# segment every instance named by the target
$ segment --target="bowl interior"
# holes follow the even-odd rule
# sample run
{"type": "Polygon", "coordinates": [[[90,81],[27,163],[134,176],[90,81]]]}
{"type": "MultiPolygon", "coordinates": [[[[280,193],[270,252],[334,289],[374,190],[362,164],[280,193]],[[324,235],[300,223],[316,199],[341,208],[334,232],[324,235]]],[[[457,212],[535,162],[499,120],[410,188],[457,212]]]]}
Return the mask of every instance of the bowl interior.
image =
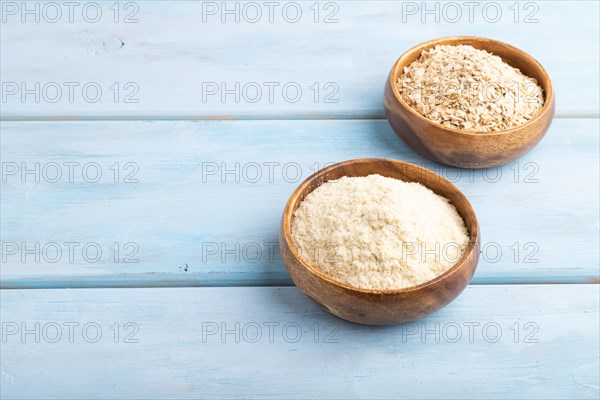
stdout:
{"type": "MultiPolygon", "coordinates": [[[[422,51],[432,48],[438,45],[469,45],[480,50],[485,50],[494,54],[502,58],[502,60],[511,66],[518,69],[524,74],[535,79],[543,90],[544,102],[542,108],[536,116],[522,126],[529,124],[535,119],[541,116],[551,104],[554,96],[551,82],[549,76],[540,63],[523,51],[505,43],[487,38],[464,36],[456,36],[437,39],[422,43],[410,49],[399,58],[393,68],[390,75],[390,82],[394,94],[398,101],[416,115],[424,119],[404,101],[397,88],[396,84],[398,79],[402,74],[405,67],[420,57],[422,51]]],[[[471,133],[475,132],[464,131],[471,133]]]]}
{"type": "Polygon", "coordinates": [[[317,172],[308,178],[296,189],[286,207],[283,218],[283,226],[285,237],[292,252],[305,268],[327,280],[344,287],[363,292],[396,293],[423,287],[441,279],[455,270],[470,257],[479,239],[479,232],[477,220],[474,211],[465,196],[453,185],[447,180],[431,171],[417,165],[389,159],[355,159],[332,165],[317,172]],[[429,281],[417,286],[407,288],[390,290],[370,290],[351,287],[333,280],[308,264],[303,260],[291,239],[291,224],[295,210],[299,207],[303,199],[318,186],[327,181],[338,179],[344,176],[355,177],[362,177],[377,173],[382,176],[398,179],[408,182],[418,182],[429,188],[435,193],[450,200],[464,221],[469,233],[470,244],[462,258],[451,268],[443,274],[429,281]]]}

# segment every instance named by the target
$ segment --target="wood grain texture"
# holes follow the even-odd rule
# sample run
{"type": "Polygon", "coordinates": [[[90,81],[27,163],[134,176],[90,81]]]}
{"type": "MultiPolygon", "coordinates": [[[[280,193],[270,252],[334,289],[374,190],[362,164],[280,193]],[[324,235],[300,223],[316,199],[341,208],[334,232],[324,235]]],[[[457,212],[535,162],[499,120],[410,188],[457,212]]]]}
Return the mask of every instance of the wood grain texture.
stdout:
{"type": "Polygon", "coordinates": [[[598,398],[599,318],[597,285],[512,285],[506,286],[470,286],[454,303],[419,323],[388,327],[370,327],[344,322],[317,306],[295,288],[223,288],[8,290],[1,291],[3,327],[10,331],[16,322],[35,332],[35,322],[40,323],[40,343],[35,343],[35,333],[6,335],[0,356],[3,399],[47,399],[262,398],[330,399],[347,398],[507,398],[598,398]],[[67,322],[75,323],[71,342],[66,328],[57,343],[53,322],[60,326],[67,322]],[[96,342],[86,342],[97,337],[95,323],[102,331],[96,342]],[[115,344],[114,327],[119,322],[119,336],[115,344]],[[84,337],[83,325],[91,326],[84,337]],[[133,323],[127,331],[123,325],[133,323]]]}
{"type": "Polygon", "coordinates": [[[553,120],[555,109],[555,97],[552,83],[547,73],[537,60],[521,50],[500,41],[477,37],[458,36],[433,40],[417,45],[403,54],[392,68],[384,91],[384,102],[387,118],[397,135],[420,154],[437,162],[461,168],[486,168],[501,165],[517,159],[537,145],[544,136],[553,120]],[[475,132],[458,129],[450,129],[427,119],[411,108],[404,97],[398,91],[397,82],[409,65],[420,57],[423,52],[441,44],[451,46],[466,45],[495,54],[512,67],[517,68],[525,75],[534,79],[540,85],[544,98],[543,106],[536,115],[523,125],[499,132],[475,132]]]}
{"type": "MultiPolygon", "coordinates": [[[[455,299],[466,288],[474,273],[479,259],[480,249],[480,230],[474,210],[469,202],[460,190],[439,175],[417,165],[389,159],[373,158],[362,158],[334,164],[317,172],[302,183],[291,196],[283,212],[279,238],[282,260],[295,285],[303,292],[337,316],[353,322],[371,325],[397,324],[420,319],[442,308],[455,299]],[[460,259],[455,259],[455,264],[445,272],[431,280],[415,286],[401,289],[376,289],[358,288],[337,281],[303,259],[292,238],[292,222],[296,211],[306,196],[325,182],[346,177],[364,177],[375,174],[401,180],[405,182],[418,182],[437,194],[449,200],[463,220],[469,235],[469,243],[460,259]]],[[[318,247],[324,243],[315,243],[318,247]]],[[[438,255],[443,254],[438,249],[438,255]]]]}
{"type": "MultiPolygon", "coordinates": [[[[2,122],[1,154],[3,165],[24,163],[31,169],[37,161],[42,169],[53,161],[61,165],[62,177],[58,183],[36,182],[34,175],[9,175],[1,186],[1,242],[36,244],[61,243],[63,256],[52,264],[51,247],[39,263],[29,254],[22,263],[22,250],[2,260],[0,275],[3,287],[191,286],[264,285],[291,285],[280,259],[277,240],[281,213],[289,196],[301,181],[326,164],[359,157],[395,158],[425,166],[450,180],[466,195],[476,211],[482,231],[482,256],[472,283],[575,283],[598,282],[598,148],[599,119],[558,119],[538,147],[516,162],[495,169],[470,171],[444,167],[419,157],[396,137],[386,121],[335,121],[141,122],[56,122],[34,123],[2,122]],[[87,183],[82,177],[82,167],[97,162],[103,175],[98,183],[87,183]],[[96,256],[91,248],[88,260],[82,257],[82,246],[97,242],[104,254],[98,262],[88,262],[96,256]],[[124,168],[126,163],[136,163],[138,183],[122,183],[133,170],[124,168]],[[65,242],[79,242],[76,256],[71,263],[65,242]],[[124,258],[136,249],[124,246],[132,242],[137,245],[136,263],[124,263],[124,258]],[[73,183],[69,183],[66,162],[78,163],[73,183]],[[114,183],[114,171],[109,168],[119,162],[119,183],[114,183]],[[120,250],[115,263],[114,242],[120,250]]],[[[91,167],[85,177],[93,179],[95,170],[91,167]]],[[[47,167],[46,178],[55,177],[47,167]]]]}
{"type": "MultiPolygon", "coordinates": [[[[598,1],[544,1],[498,2],[501,17],[494,23],[496,9],[487,10],[484,18],[482,3],[475,9],[471,23],[467,6],[460,6],[460,19],[454,22],[454,10],[442,10],[443,2],[350,1],[320,2],[318,23],[314,23],[313,1],[299,1],[303,15],[297,23],[288,23],[282,16],[283,2],[270,23],[267,8],[261,7],[262,19],[256,23],[245,22],[243,17],[251,17],[248,9],[237,24],[231,14],[223,24],[220,9],[216,15],[203,14],[203,6],[211,2],[159,1],[139,1],[134,23],[114,23],[114,12],[108,8],[113,3],[103,3],[103,16],[98,23],[88,23],[81,16],[81,7],[72,24],[67,21],[67,9],[59,23],[22,23],[20,14],[8,17],[2,28],[0,43],[2,81],[45,85],[53,81],[62,86],[63,94],[55,103],[53,89],[37,103],[31,95],[24,101],[17,95],[11,95],[2,105],[2,117],[7,118],[146,118],[150,119],[291,118],[383,118],[383,84],[392,65],[401,54],[415,44],[438,37],[457,35],[483,35],[506,42],[524,50],[540,61],[556,84],[558,116],[597,116],[600,110],[598,88],[599,54],[598,1]],[[261,96],[251,87],[237,100],[230,94],[223,103],[220,93],[203,98],[203,86],[205,82],[225,83],[229,89],[240,83],[240,94],[246,84],[254,82],[261,86],[261,96]],[[92,88],[87,101],[82,94],[83,85],[91,82],[100,86],[102,94],[97,102],[92,88]],[[285,98],[282,89],[288,83],[297,84],[303,94],[297,97],[292,87],[285,98]],[[71,102],[64,82],[80,83],[71,102]],[[271,101],[265,81],[279,84],[271,101]],[[424,15],[425,7],[431,8],[440,7],[437,14],[424,15]],[[406,9],[410,4],[418,6],[415,15],[406,9]],[[113,86],[116,82],[120,90],[116,101],[113,86]],[[331,13],[334,23],[321,23],[331,13]],[[137,94],[134,87],[124,87],[128,82],[137,85],[137,94]],[[124,102],[127,95],[138,103],[124,102]],[[320,91],[315,98],[315,81],[320,91]]],[[[120,22],[134,10],[121,8],[120,22]]],[[[236,2],[229,2],[228,7],[235,7],[236,2]]]]}
{"type": "MultiPolygon", "coordinates": [[[[305,15],[299,23],[286,23],[278,13],[273,23],[220,23],[220,13],[203,22],[202,7],[212,2],[156,1],[118,2],[120,21],[138,7],[133,23],[113,23],[113,2],[100,2],[103,15],[98,23],[85,22],[79,7],[71,24],[65,7],[61,23],[20,23],[21,15],[2,15],[0,42],[1,101],[0,120],[0,241],[1,397],[6,399],[297,398],[599,398],[599,300],[598,283],[599,119],[600,112],[598,31],[598,1],[520,1],[518,22],[514,23],[514,1],[499,2],[503,15],[498,23],[486,22],[479,9],[472,24],[463,9],[460,23],[421,21],[422,10],[403,21],[402,7],[412,2],[372,1],[319,2],[320,21],[336,9],[337,24],[312,23],[312,1],[298,1],[305,15]],[[394,327],[364,327],[333,317],[293,287],[97,289],[101,287],[292,285],[277,251],[278,220],[288,197],[303,179],[326,164],[359,157],[390,157],[417,163],[447,177],[464,192],[476,210],[482,230],[482,254],[474,282],[455,302],[421,322],[394,327]],[[496,169],[468,171],[443,167],[418,156],[395,137],[384,118],[383,87],[387,73],[398,56],[417,42],[448,35],[484,35],[515,45],[540,60],[556,85],[558,119],[538,147],[516,162],[496,169]],[[242,86],[255,82],[263,91],[257,102],[250,102],[253,92],[203,98],[203,83],[224,83],[231,89],[238,82],[242,86]],[[45,86],[54,82],[63,90],[59,100],[52,103],[52,86],[37,103],[32,95],[7,95],[8,85],[45,86]],[[102,89],[98,102],[83,99],[82,86],[89,83],[102,89]],[[293,84],[303,91],[296,103],[282,97],[282,86],[293,84]],[[98,122],[5,122],[11,120],[110,120],[98,122]],[[38,262],[29,250],[37,242],[47,250],[38,262]],[[5,288],[59,288],[88,287],[96,289],[9,290],[5,288]],[[65,83],[78,84],[71,102],[65,83]],[[265,82],[277,85],[271,102],[265,82]],[[575,285],[530,285],[526,283],[579,283],[575,285]],[[207,121],[228,119],[263,119],[267,121],[207,121]],[[82,258],[82,247],[92,244],[90,254],[82,258]],[[72,262],[66,242],[76,246],[72,262]],[[534,10],[537,23],[524,23],[534,10]],[[93,261],[98,246],[103,256],[93,261]]],[[[28,7],[45,7],[45,2],[29,2],[28,7]]]]}

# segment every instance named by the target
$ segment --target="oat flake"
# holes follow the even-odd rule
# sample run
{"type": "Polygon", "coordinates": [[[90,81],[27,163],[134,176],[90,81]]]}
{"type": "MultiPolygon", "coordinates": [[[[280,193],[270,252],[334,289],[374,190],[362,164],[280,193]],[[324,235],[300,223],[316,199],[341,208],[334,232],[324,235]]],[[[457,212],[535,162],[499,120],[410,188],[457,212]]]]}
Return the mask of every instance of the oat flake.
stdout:
{"type": "Polygon", "coordinates": [[[402,98],[417,112],[428,119],[449,128],[480,132],[495,132],[519,126],[527,122],[541,110],[544,102],[542,90],[535,79],[526,76],[517,69],[503,62],[500,57],[468,45],[441,45],[422,52],[420,57],[405,68],[402,76],[398,79],[397,87],[402,98]]]}

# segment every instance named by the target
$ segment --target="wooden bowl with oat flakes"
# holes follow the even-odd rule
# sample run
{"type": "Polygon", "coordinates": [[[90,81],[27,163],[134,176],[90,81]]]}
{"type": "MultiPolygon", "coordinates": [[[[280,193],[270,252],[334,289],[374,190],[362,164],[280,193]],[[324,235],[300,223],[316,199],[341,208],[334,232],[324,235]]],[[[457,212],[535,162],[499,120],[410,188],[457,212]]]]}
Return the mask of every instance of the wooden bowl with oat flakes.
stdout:
{"type": "Polygon", "coordinates": [[[402,55],[393,66],[385,85],[384,103],[388,121],[398,136],[421,155],[440,163],[461,168],[484,168],[505,164],[527,153],[543,138],[553,119],[555,107],[554,92],[550,78],[540,63],[526,53],[504,42],[478,37],[456,36],[432,40],[415,46],[402,55]],[[461,76],[459,80],[453,80],[453,76],[461,76]]]}

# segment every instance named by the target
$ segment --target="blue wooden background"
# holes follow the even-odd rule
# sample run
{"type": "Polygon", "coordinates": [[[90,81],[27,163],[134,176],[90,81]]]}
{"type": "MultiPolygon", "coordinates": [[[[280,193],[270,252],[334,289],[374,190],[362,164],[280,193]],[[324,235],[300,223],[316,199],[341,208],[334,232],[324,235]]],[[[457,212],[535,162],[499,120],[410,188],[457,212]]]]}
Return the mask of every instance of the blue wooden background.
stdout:
{"type": "Polygon", "coordinates": [[[480,2],[471,17],[462,2],[326,1],[279,2],[271,17],[264,3],[157,1],[79,3],[71,15],[63,3],[1,1],[0,66],[2,89],[0,136],[2,171],[0,201],[2,348],[0,355],[1,398],[420,398],[599,398],[599,360],[599,2],[593,1],[480,2]],[[425,320],[394,327],[363,327],[334,318],[295,289],[281,262],[277,246],[278,221],[288,197],[300,182],[326,164],[359,157],[389,157],[420,164],[452,180],[472,201],[482,229],[482,257],[471,285],[455,302],[425,320]],[[557,116],[545,139],[529,154],[505,166],[481,170],[447,168],[418,156],[397,138],[385,120],[382,104],[383,83],[396,58],[413,45],[432,38],[457,34],[485,36],[509,42],[536,57],[550,73],[557,92],[557,116]],[[239,16],[223,13],[223,7],[239,11],[239,16]]]}

